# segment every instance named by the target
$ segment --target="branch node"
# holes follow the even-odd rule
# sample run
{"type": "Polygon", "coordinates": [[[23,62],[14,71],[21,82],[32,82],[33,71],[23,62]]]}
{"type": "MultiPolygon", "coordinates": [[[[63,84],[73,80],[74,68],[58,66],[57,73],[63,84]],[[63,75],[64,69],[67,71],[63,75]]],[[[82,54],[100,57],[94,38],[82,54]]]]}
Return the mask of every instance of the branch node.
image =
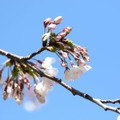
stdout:
{"type": "Polygon", "coordinates": [[[106,107],[104,107],[104,110],[107,111],[109,109],[106,107]]]}

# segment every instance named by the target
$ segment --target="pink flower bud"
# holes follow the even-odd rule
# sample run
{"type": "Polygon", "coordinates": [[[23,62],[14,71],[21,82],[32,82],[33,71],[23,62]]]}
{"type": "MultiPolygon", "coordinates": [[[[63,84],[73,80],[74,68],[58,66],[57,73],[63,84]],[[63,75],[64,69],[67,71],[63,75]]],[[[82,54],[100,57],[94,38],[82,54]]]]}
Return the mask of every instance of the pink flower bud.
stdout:
{"type": "Polygon", "coordinates": [[[48,27],[49,30],[54,30],[56,28],[56,24],[50,24],[48,27]]]}
{"type": "Polygon", "coordinates": [[[54,38],[56,42],[57,41],[61,41],[59,40],[63,37],[59,35],[54,38]]]}
{"type": "Polygon", "coordinates": [[[46,26],[53,20],[50,18],[48,18],[44,20],[44,26],[46,29],[46,26]]]}
{"type": "Polygon", "coordinates": [[[62,20],[62,16],[59,16],[55,18],[54,21],[55,24],[60,24],[60,23],[62,20]]]}
{"type": "Polygon", "coordinates": [[[64,32],[63,32],[59,34],[60,36],[65,37],[67,34],[64,32]]]}
{"type": "Polygon", "coordinates": [[[64,51],[60,50],[60,54],[65,58],[68,58],[68,53],[66,52],[62,52],[64,51]]]}
{"type": "Polygon", "coordinates": [[[68,27],[63,28],[63,30],[62,31],[67,33],[71,33],[69,32],[73,29],[72,28],[68,26],[68,27]]]}
{"type": "Polygon", "coordinates": [[[65,34],[67,33],[63,32],[59,34],[59,36],[64,37],[67,35],[65,34]]]}
{"type": "Polygon", "coordinates": [[[70,32],[72,29],[72,28],[68,26],[65,28],[68,29],[70,32]]]}
{"type": "Polygon", "coordinates": [[[60,57],[61,66],[67,68],[68,68],[68,65],[66,61],[65,61],[61,58],[60,57]]]}
{"type": "Polygon", "coordinates": [[[54,21],[50,21],[49,24],[55,24],[54,21]]]}

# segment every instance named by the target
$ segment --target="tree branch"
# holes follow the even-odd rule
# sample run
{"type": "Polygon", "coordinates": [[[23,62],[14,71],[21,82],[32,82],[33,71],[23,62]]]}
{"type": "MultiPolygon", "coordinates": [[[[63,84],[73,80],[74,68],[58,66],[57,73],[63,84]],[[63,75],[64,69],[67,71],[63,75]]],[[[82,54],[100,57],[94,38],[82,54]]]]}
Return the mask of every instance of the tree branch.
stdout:
{"type": "Polygon", "coordinates": [[[21,62],[23,63],[39,74],[41,77],[45,77],[50,79],[58,83],[73,94],[73,95],[77,95],[92,102],[96,104],[105,110],[107,110],[115,112],[120,114],[120,108],[112,107],[105,104],[106,103],[120,103],[120,99],[112,100],[103,100],[96,98],[93,97],[74,88],[68,85],[60,79],[57,78],[45,73],[38,68],[34,66],[31,65],[28,60],[30,59],[41,52],[47,49],[45,47],[38,50],[38,51],[31,54],[29,56],[23,57],[18,56],[14,54],[8,52],[1,49],[0,50],[0,54],[7,57],[8,58],[13,59],[15,61],[21,62]]]}
{"type": "Polygon", "coordinates": [[[22,57],[21,59],[28,60],[39,54],[45,50],[46,50],[46,47],[43,47],[41,48],[27,56],[22,57]]]}

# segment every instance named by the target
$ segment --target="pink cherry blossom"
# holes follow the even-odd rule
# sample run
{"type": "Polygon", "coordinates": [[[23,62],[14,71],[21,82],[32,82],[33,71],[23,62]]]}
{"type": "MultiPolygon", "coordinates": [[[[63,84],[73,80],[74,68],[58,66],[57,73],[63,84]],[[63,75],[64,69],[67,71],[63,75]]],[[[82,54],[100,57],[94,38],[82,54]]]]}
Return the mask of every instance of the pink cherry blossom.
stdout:
{"type": "Polygon", "coordinates": [[[68,69],[65,71],[64,76],[66,80],[66,81],[75,80],[77,79],[83,74],[81,70],[78,66],[74,65],[73,66],[73,67],[69,69],[71,70],[68,69]]]}
{"type": "Polygon", "coordinates": [[[71,79],[74,80],[78,79],[83,73],[82,71],[78,66],[74,65],[73,66],[70,70],[71,75],[70,73],[71,77],[71,79]]]}
{"type": "Polygon", "coordinates": [[[66,70],[64,74],[64,76],[66,80],[66,81],[75,80],[79,78],[80,76],[86,72],[91,69],[91,66],[87,65],[83,65],[79,66],[75,65],[72,65],[72,68],[66,70]]]}

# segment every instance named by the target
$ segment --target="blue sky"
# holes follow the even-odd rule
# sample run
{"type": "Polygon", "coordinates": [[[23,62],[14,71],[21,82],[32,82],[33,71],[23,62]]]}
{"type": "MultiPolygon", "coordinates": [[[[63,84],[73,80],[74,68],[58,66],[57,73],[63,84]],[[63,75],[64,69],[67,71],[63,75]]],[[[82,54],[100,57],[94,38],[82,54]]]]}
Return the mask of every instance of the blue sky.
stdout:
{"type": "MultiPolygon", "coordinates": [[[[0,1],[0,48],[14,53],[22,56],[27,55],[41,47],[41,37],[43,33],[43,25],[42,23],[45,18],[50,17],[54,19],[55,17],[60,15],[63,16],[63,20],[61,24],[57,27],[57,31],[66,26],[70,26],[73,27],[73,31],[71,33],[68,37],[75,43],[87,47],[91,59],[89,63],[93,68],[93,69],[85,74],[78,80],[74,82],[67,83],[72,86],[97,98],[106,99],[113,99],[120,98],[119,90],[120,80],[120,75],[119,71],[120,65],[120,57],[119,53],[120,49],[120,2],[119,0],[74,0],[75,1],[65,0],[67,1],[62,0],[58,1],[54,0],[47,1],[43,0],[9,0],[0,1]]],[[[1,120],[9,120],[7,119],[18,120],[24,119],[35,120],[39,119],[46,120],[56,119],[59,120],[66,120],[64,119],[75,120],[116,120],[118,114],[108,111],[106,112],[102,109],[96,105],[80,97],[74,96],[62,87],[56,84],[53,91],[48,95],[47,103],[38,110],[33,112],[29,112],[25,111],[23,105],[19,106],[12,100],[3,101],[1,97],[0,102],[1,120]]],[[[55,56],[51,54],[44,53],[46,54],[39,55],[38,58],[42,59],[47,56],[55,56]]],[[[58,77],[61,77],[63,80],[63,70],[56,64],[57,67],[59,67],[59,73],[58,77]]],[[[0,56],[0,60],[1,64],[4,61],[4,57],[0,56]]]]}

